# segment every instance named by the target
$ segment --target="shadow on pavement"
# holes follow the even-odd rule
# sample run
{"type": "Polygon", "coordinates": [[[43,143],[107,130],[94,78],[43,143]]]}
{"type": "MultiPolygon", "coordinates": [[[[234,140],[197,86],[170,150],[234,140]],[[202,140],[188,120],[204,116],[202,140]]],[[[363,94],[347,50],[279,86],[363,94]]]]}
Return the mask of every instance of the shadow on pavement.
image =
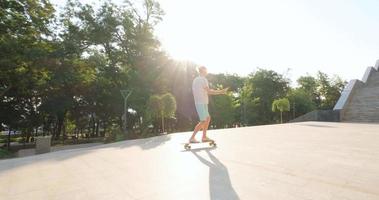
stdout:
{"type": "Polygon", "coordinates": [[[239,198],[233,187],[229,176],[228,169],[209,151],[213,150],[208,148],[205,148],[201,149],[191,150],[191,151],[201,162],[209,167],[209,181],[210,199],[213,200],[224,200],[222,199],[229,200],[238,200],[239,198]],[[205,151],[208,155],[211,161],[211,162],[196,153],[202,150],[205,151]]]}
{"type": "MultiPolygon", "coordinates": [[[[164,135],[162,136],[158,136],[150,138],[123,141],[112,143],[94,146],[82,148],[69,149],[58,151],[42,154],[34,155],[25,157],[15,158],[0,160],[0,174],[7,172],[5,171],[13,170],[17,168],[26,166],[32,164],[40,163],[44,162],[57,162],[71,159],[76,157],[95,152],[102,149],[111,148],[128,148],[132,147],[137,146],[144,150],[152,149],[164,144],[172,139],[170,135],[164,135]]],[[[47,166],[50,163],[46,163],[47,166]]]]}
{"type": "Polygon", "coordinates": [[[190,152],[195,153],[193,152],[198,152],[206,150],[209,150],[207,151],[212,150],[218,148],[214,146],[210,147],[205,147],[197,148],[193,148],[189,150],[187,150],[185,149],[180,152],[190,152]]]}
{"type": "Polygon", "coordinates": [[[296,125],[303,126],[317,127],[324,128],[335,128],[337,127],[326,125],[312,124],[298,124],[296,125]]]}
{"type": "Polygon", "coordinates": [[[127,142],[121,142],[110,144],[111,147],[127,148],[133,146],[139,146],[141,149],[146,150],[158,147],[158,146],[162,145],[171,140],[171,135],[168,134],[168,135],[157,136],[148,138],[132,140],[130,140],[127,142]]]}

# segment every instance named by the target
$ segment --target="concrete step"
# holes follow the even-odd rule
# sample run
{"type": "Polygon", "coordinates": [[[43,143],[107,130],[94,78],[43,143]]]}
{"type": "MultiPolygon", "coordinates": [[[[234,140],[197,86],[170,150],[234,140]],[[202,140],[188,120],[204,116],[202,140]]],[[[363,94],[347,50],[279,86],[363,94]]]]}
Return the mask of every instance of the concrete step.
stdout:
{"type": "Polygon", "coordinates": [[[366,84],[363,85],[355,91],[351,100],[349,104],[345,110],[342,119],[344,121],[367,122],[379,122],[379,72],[375,72],[377,73],[371,75],[366,84]]]}

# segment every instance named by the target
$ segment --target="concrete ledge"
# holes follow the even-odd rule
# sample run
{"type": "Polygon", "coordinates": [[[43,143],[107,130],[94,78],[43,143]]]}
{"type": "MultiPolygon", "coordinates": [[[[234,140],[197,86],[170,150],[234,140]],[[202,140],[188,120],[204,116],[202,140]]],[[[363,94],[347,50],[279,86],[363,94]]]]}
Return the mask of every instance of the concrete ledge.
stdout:
{"type": "Polygon", "coordinates": [[[37,136],[39,137],[35,137],[36,141],[36,147],[35,152],[36,154],[47,153],[51,151],[51,136],[37,136]]]}
{"type": "Polygon", "coordinates": [[[340,120],[340,111],[338,110],[315,110],[290,121],[290,123],[297,122],[316,121],[335,122],[339,122],[340,120]]]}

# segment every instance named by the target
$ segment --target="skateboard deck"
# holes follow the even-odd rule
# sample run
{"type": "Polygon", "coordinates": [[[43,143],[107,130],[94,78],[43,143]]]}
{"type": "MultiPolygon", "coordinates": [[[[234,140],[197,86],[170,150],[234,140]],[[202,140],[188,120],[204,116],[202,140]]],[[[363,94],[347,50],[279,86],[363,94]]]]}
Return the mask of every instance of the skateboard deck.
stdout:
{"type": "Polygon", "coordinates": [[[181,143],[183,144],[185,149],[187,150],[191,149],[191,146],[194,145],[198,145],[203,143],[207,143],[210,145],[208,146],[214,147],[218,146],[217,145],[215,141],[209,141],[205,142],[191,143],[188,142],[186,143],[181,143]]]}

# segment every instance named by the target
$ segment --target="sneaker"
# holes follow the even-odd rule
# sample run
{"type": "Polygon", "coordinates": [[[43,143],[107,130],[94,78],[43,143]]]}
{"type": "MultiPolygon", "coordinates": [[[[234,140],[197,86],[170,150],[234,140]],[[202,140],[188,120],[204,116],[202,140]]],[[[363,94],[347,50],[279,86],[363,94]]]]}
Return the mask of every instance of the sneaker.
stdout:
{"type": "Polygon", "coordinates": [[[198,143],[200,142],[193,138],[189,140],[189,143],[198,143]]]}
{"type": "Polygon", "coordinates": [[[215,141],[207,137],[204,138],[202,138],[202,142],[213,142],[215,141]]]}

